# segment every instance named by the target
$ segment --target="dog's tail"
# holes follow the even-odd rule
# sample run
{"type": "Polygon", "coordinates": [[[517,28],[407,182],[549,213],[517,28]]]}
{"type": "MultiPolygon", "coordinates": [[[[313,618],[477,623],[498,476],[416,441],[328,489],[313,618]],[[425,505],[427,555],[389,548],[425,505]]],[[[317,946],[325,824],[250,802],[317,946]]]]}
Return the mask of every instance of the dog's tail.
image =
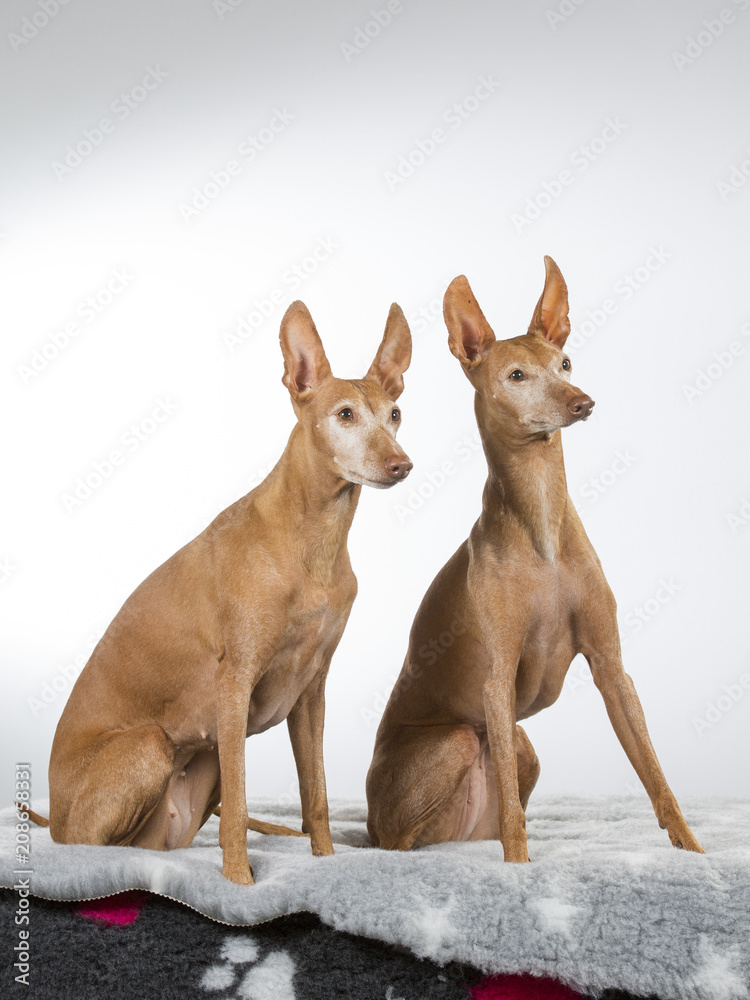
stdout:
{"type": "MultiPolygon", "coordinates": [[[[308,834],[282,825],[278,825],[258,820],[247,816],[247,828],[258,833],[269,835],[308,837],[308,834]]],[[[18,810],[26,814],[30,820],[40,827],[48,828],[50,824],[49,820],[29,808],[25,804],[13,801],[18,810]]],[[[215,815],[221,816],[221,807],[216,808],[215,815]]]]}
{"type": "Polygon", "coordinates": [[[14,804],[19,812],[25,813],[32,822],[41,827],[49,827],[49,820],[32,810],[24,803],[20,803],[14,800],[14,804]]]}
{"type": "MultiPolygon", "coordinates": [[[[295,830],[286,826],[273,824],[258,820],[248,816],[246,821],[248,829],[262,834],[284,836],[309,837],[309,834],[295,830]]],[[[221,807],[218,806],[214,811],[214,815],[221,816],[221,807]]]]}

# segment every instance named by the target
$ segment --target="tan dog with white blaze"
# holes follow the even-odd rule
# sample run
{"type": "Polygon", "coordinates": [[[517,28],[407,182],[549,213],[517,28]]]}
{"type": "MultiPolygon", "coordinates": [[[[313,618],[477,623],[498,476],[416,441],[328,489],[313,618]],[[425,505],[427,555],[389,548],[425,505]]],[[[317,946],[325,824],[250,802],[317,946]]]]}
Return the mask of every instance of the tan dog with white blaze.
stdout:
{"type": "Polygon", "coordinates": [[[614,598],[567,491],[559,429],[589,416],[595,403],[570,382],[571,363],[563,349],[569,331],[567,287],[555,262],[545,256],[546,282],[527,334],[498,342],[463,275],[455,279],[445,292],[444,309],[450,347],[476,391],[475,411],[489,470],[480,516],[469,536],[432,582],[415,617],[405,663],[381,721],[367,782],[369,834],[374,845],[401,850],[452,840],[501,839],[506,861],[528,862],[525,809],[539,774],[539,762],[525,731],[517,723],[556,702],[571,661],[580,652],[586,657],[617,736],[648,793],[659,821],[675,846],[701,852],[666,781],[650,741],[640,701],[622,663],[614,598]],[[449,629],[453,640],[434,652],[434,641],[449,629]]]}
{"type": "Polygon", "coordinates": [[[314,324],[303,302],[288,308],[279,331],[286,370],[283,377],[298,419],[279,462],[261,485],[221,513],[204,531],[151,574],[124,603],[77,680],[56,731],[50,762],[50,830],[56,842],[142,846],[157,849],[186,848],[221,800],[220,839],[224,876],[240,884],[253,883],[246,841],[245,738],[286,720],[298,771],[303,821],[315,855],[332,855],[323,761],[324,687],[330,661],[342,635],[357,590],[347,551],[347,538],[363,484],[384,489],[405,478],[413,466],[395,440],[401,413],[395,405],[411,355],[411,336],[401,309],[393,304],[376,358],[362,381],[334,378],[314,324]]]}

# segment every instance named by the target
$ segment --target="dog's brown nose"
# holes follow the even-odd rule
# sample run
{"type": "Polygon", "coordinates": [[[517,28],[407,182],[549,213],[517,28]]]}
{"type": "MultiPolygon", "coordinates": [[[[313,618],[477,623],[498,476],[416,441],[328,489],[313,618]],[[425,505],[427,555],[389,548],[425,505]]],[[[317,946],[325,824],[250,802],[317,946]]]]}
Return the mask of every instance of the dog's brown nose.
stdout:
{"type": "Polygon", "coordinates": [[[413,463],[405,456],[391,456],[385,459],[385,467],[388,474],[395,480],[400,480],[405,479],[413,468],[413,463]]]}
{"type": "Polygon", "coordinates": [[[595,405],[595,403],[588,395],[582,394],[571,399],[568,403],[568,411],[575,417],[581,419],[585,419],[589,416],[595,405]]]}

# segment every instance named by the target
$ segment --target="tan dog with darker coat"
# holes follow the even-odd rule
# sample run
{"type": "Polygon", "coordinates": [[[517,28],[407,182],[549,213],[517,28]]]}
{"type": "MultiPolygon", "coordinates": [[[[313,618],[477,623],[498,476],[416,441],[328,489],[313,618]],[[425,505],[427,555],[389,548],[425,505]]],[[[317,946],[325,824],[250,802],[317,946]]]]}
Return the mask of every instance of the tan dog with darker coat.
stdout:
{"type": "Polygon", "coordinates": [[[563,348],[569,331],[567,287],[556,264],[546,256],[546,282],[527,334],[498,342],[463,275],[455,279],[445,292],[444,311],[451,349],[475,389],[475,411],[489,470],[480,516],[467,539],[435,578],[415,616],[405,663],[381,721],[367,782],[369,834],[376,847],[403,849],[452,840],[501,839],[506,861],[528,861],[525,809],[539,774],[539,763],[529,739],[518,722],[555,703],[572,659],[580,652],[586,657],[616,734],[649,795],[658,820],[675,846],[701,852],[665,779],[649,737],[641,705],[632,682],[623,669],[614,597],[567,491],[560,429],[588,417],[595,403],[571,382],[571,363],[563,348]],[[454,640],[435,654],[430,643],[449,630],[454,640]]]}

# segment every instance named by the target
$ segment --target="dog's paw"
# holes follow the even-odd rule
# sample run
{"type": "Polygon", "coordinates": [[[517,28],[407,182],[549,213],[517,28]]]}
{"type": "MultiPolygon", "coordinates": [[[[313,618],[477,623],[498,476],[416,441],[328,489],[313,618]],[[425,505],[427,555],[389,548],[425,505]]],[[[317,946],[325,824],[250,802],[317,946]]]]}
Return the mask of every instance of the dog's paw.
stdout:
{"type": "Polygon", "coordinates": [[[704,854],[705,852],[691,832],[688,829],[685,833],[678,835],[670,836],[671,843],[676,848],[689,851],[696,853],[704,854]]]}
{"type": "Polygon", "coordinates": [[[531,860],[525,847],[523,849],[515,850],[511,849],[504,852],[504,861],[512,863],[530,863],[531,860]]]}
{"type": "Polygon", "coordinates": [[[224,862],[222,869],[223,876],[236,884],[243,885],[251,885],[255,884],[252,869],[249,862],[233,864],[224,862]]]}

